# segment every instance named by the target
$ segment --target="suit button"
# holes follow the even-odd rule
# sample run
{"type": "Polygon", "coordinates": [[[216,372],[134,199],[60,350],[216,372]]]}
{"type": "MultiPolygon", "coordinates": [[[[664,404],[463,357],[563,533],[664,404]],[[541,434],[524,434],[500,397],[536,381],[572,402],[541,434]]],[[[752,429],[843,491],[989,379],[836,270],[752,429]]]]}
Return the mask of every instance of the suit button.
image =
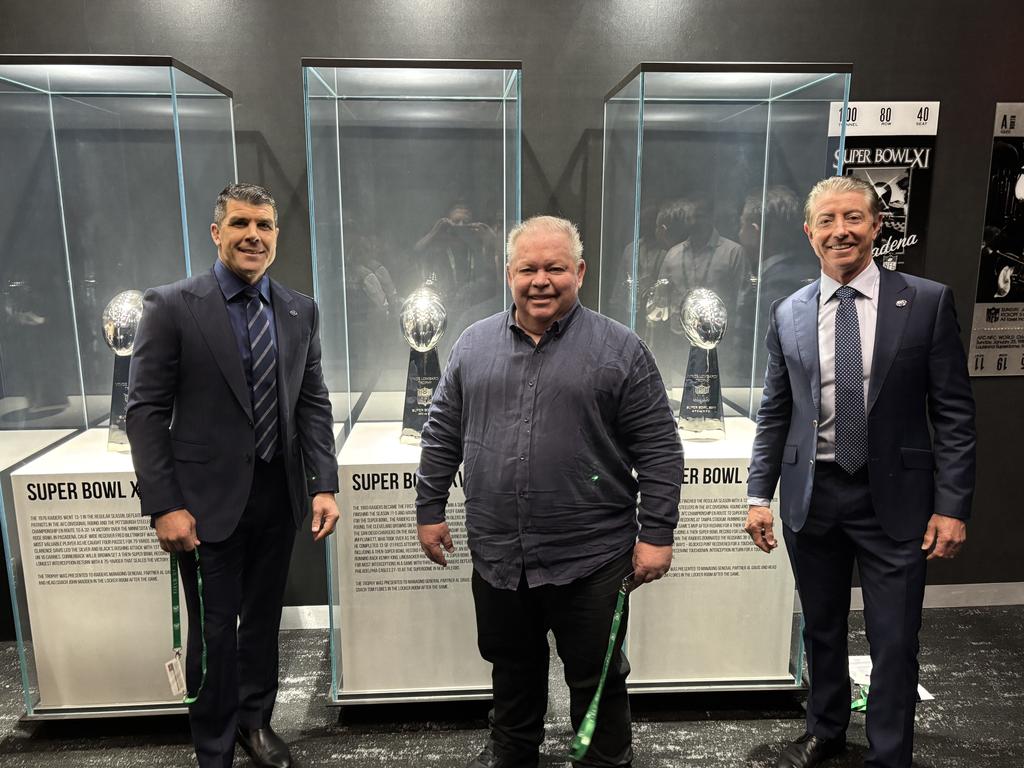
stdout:
{"type": "Polygon", "coordinates": [[[813,420],[812,422],[812,426],[816,428],[818,426],[818,422],[817,420],[813,420]]]}
{"type": "Polygon", "coordinates": [[[252,419],[248,420],[248,425],[251,429],[254,426],[252,419]]]}
{"type": "Polygon", "coordinates": [[[814,460],[812,459],[809,460],[809,465],[812,466],[814,465],[814,460]]]}
{"type": "Polygon", "coordinates": [[[245,453],[245,463],[247,464],[251,464],[252,462],[252,455],[247,453],[246,455],[245,453]]]}

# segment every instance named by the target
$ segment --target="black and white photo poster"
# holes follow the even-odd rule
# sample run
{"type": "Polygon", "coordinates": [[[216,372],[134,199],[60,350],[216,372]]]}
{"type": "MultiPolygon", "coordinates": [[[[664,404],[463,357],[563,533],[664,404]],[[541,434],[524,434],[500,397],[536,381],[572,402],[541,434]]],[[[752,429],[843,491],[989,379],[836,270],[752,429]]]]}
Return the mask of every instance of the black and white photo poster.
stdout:
{"type": "MultiPolygon", "coordinates": [[[[860,178],[874,186],[882,202],[883,222],[872,251],[880,267],[923,275],[927,226],[939,109],[939,102],[867,102],[850,102],[846,107],[846,137],[842,168],[843,174],[860,178]]],[[[839,141],[843,104],[833,101],[829,132],[833,170],[839,167],[839,141]]]]}
{"type": "Polygon", "coordinates": [[[983,230],[968,362],[971,376],[1024,375],[1024,103],[998,103],[996,111],[985,220],[983,230]]]}

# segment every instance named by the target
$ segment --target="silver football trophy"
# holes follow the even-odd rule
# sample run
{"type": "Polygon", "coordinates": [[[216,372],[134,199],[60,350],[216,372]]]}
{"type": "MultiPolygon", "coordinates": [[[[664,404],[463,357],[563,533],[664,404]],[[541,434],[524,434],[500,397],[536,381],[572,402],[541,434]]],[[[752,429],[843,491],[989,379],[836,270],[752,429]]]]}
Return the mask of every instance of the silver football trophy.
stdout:
{"type": "Polygon", "coordinates": [[[432,398],[440,379],[440,365],[436,347],[445,332],[447,324],[447,313],[439,295],[428,280],[425,285],[412,293],[403,303],[399,317],[401,330],[404,338],[411,348],[405,397],[401,442],[410,445],[419,445],[422,431],[432,398]]]}
{"type": "Polygon", "coordinates": [[[129,451],[125,423],[130,361],[143,308],[143,293],[137,290],[127,290],[116,295],[107,305],[102,314],[102,328],[105,341],[115,354],[108,437],[108,451],[129,451]]]}
{"type": "Polygon", "coordinates": [[[727,327],[727,310],[721,298],[710,289],[700,288],[690,292],[682,304],[681,321],[684,332],[691,345],[686,372],[678,422],[683,434],[683,439],[698,440],[724,440],[725,431],[717,351],[716,347],[723,337],[727,327]]]}

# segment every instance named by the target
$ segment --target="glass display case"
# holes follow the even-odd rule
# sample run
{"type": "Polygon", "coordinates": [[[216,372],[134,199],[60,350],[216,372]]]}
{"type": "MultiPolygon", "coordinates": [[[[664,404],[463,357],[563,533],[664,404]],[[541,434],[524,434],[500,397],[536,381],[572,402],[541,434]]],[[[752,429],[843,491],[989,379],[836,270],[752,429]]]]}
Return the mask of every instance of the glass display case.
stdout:
{"type": "Polygon", "coordinates": [[[21,655],[26,713],[30,718],[173,706],[163,668],[170,646],[168,562],[139,513],[129,456],[107,451],[105,426],[111,415],[115,355],[104,336],[103,312],[115,295],[173,281],[210,266],[213,251],[208,234],[215,194],[236,177],[231,92],[171,58],[156,56],[0,56],[0,165],[4,170],[0,224],[7,245],[0,267],[0,449],[3,460],[3,535],[15,630],[21,655]],[[122,626],[128,620],[139,625],[141,635],[122,626]],[[158,644],[146,649],[147,637],[158,644]]]}
{"type": "Polygon", "coordinates": [[[424,560],[415,536],[414,474],[419,458],[418,434],[437,379],[454,341],[469,324],[508,307],[504,275],[504,237],[520,217],[520,63],[507,61],[444,61],[303,59],[303,74],[314,286],[320,309],[324,373],[339,426],[342,523],[328,550],[333,702],[486,696],[490,675],[477,654],[459,490],[454,487],[449,517],[463,554],[444,571],[424,560]]]}
{"type": "Polygon", "coordinates": [[[765,559],[741,530],[746,513],[745,480],[766,359],[763,341],[770,304],[817,278],[820,266],[802,231],[804,198],[814,182],[836,172],[834,163],[842,157],[843,135],[835,158],[828,149],[831,103],[847,104],[851,69],[847,64],[642,63],[605,98],[599,310],[634,329],[653,351],[679,419],[687,465],[675,559],[669,577],[634,595],[629,639],[633,690],[680,690],[711,687],[791,687],[799,684],[802,654],[794,611],[793,580],[784,554],[765,559]]]}

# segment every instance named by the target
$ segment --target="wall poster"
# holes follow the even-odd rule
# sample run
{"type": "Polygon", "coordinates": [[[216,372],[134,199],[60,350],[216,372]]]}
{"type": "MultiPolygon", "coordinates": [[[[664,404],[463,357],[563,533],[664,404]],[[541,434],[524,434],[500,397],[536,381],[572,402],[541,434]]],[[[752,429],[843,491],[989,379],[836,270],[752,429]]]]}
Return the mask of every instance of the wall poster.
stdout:
{"type": "MultiPolygon", "coordinates": [[[[845,175],[857,177],[873,185],[883,204],[883,223],[872,251],[880,267],[923,275],[938,117],[939,102],[862,102],[847,104],[846,136],[843,169],[845,175]]],[[[833,102],[829,131],[833,169],[838,167],[838,151],[842,102],[833,102]]]]}
{"type": "Polygon", "coordinates": [[[1024,103],[998,103],[996,111],[986,210],[982,238],[968,362],[970,374],[974,376],[1024,375],[1024,103]]]}

